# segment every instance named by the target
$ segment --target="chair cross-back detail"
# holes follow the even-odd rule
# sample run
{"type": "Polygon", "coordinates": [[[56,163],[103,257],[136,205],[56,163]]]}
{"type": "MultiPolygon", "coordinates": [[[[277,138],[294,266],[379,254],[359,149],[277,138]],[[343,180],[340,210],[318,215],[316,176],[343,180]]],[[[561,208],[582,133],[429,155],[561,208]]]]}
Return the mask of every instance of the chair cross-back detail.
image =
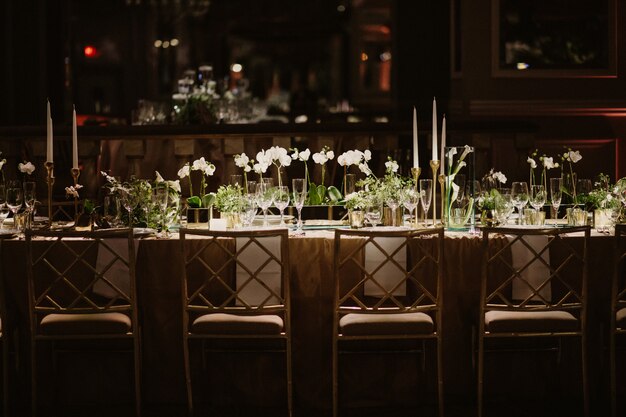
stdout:
{"type": "MultiPolygon", "coordinates": [[[[349,351],[342,347],[352,341],[380,340],[389,343],[390,349],[398,349],[393,340],[421,340],[421,352],[425,361],[424,342],[429,339],[436,341],[437,347],[438,400],[439,414],[443,416],[443,377],[441,348],[442,309],[441,284],[443,257],[443,229],[408,230],[373,230],[336,230],[334,249],[334,274],[335,286],[333,330],[333,413],[336,417],[339,412],[339,354],[351,352],[359,348],[351,345],[349,351]]],[[[403,347],[409,354],[416,349],[403,347]]]]}
{"type": "MultiPolygon", "coordinates": [[[[611,408],[612,416],[616,416],[618,407],[617,400],[617,362],[618,340],[622,339],[626,333],[626,224],[616,224],[615,229],[614,248],[614,275],[612,281],[612,300],[610,334],[610,376],[611,398],[611,408]]],[[[624,350],[623,344],[621,350],[624,350]]]]}
{"type": "Polygon", "coordinates": [[[478,416],[483,414],[485,339],[572,337],[579,337],[582,355],[583,407],[587,416],[588,396],[586,361],[586,344],[587,242],[590,235],[590,227],[531,229],[505,228],[483,228],[483,247],[484,259],[481,277],[481,294],[478,339],[478,416]]]}
{"type": "MultiPolygon", "coordinates": [[[[66,341],[92,339],[129,339],[132,345],[128,350],[133,353],[135,409],[137,415],[141,414],[141,374],[140,328],[136,303],[135,274],[135,253],[132,229],[92,232],[43,231],[26,230],[28,253],[27,271],[28,279],[31,356],[32,411],[34,416],[37,411],[37,344],[41,341],[66,341]],[[106,295],[102,295],[102,289],[106,289],[106,295]]],[[[106,350],[106,346],[98,346],[98,351],[106,350]]]]}
{"type": "Polygon", "coordinates": [[[202,339],[202,353],[204,358],[206,341],[210,339],[219,340],[237,339],[244,342],[249,341],[252,346],[262,352],[269,349],[254,346],[254,340],[271,339],[281,341],[280,351],[285,353],[286,363],[287,409],[290,416],[292,412],[291,344],[289,278],[290,268],[287,230],[227,231],[216,232],[196,229],[182,229],[180,233],[181,248],[184,255],[184,267],[182,272],[183,322],[183,337],[189,413],[194,411],[189,345],[191,339],[202,339]]]}

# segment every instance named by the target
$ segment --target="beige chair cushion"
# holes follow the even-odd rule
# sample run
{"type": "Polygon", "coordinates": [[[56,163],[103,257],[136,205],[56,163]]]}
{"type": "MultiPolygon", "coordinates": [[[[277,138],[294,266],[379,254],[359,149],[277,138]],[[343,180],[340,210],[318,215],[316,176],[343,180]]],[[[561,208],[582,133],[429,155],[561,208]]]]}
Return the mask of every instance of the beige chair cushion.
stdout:
{"type": "Polygon", "coordinates": [[[623,309],[618,310],[616,314],[616,327],[622,329],[626,329],[626,308],[621,308],[623,309]]]}
{"type": "Polygon", "coordinates": [[[127,334],[131,329],[131,319],[127,315],[120,313],[115,312],[111,313],[75,314],[49,314],[42,319],[40,326],[42,333],[48,335],[74,335],[97,334],[127,334]]]}
{"type": "Polygon", "coordinates": [[[195,334],[211,334],[234,335],[250,334],[257,335],[272,335],[281,333],[284,326],[282,318],[276,315],[263,315],[245,316],[221,313],[213,313],[200,316],[193,321],[191,331],[195,334]]]}
{"type": "Polygon", "coordinates": [[[497,333],[522,332],[520,333],[547,332],[574,331],[579,330],[579,321],[571,314],[564,311],[541,311],[521,312],[499,311],[490,311],[485,314],[485,327],[487,331],[497,333]]]}
{"type": "Polygon", "coordinates": [[[350,313],[344,316],[340,319],[339,324],[342,334],[350,336],[379,335],[401,335],[424,334],[433,333],[434,329],[434,323],[431,317],[425,313],[371,314],[350,313]]]}

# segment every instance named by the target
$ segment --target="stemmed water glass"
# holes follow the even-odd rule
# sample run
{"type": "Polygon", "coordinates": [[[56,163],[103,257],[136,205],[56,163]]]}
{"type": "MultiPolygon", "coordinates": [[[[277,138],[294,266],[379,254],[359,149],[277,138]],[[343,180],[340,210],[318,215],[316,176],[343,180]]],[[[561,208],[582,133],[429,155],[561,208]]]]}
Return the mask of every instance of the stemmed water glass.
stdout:
{"type": "Polygon", "coordinates": [[[269,208],[273,202],[273,194],[272,187],[265,183],[257,183],[256,186],[256,200],[257,204],[263,212],[264,217],[263,222],[263,226],[268,226],[267,212],[269,208]]]}
{"type": "Polygon", "coordinates": [[[9,208],[13,214],[14,222],[16,214],[22,205],[23,197],[23,191],[21,187],[13,186],[6,189],[6,204],[9,208]]]}
{"type": "Polygon", "coordinates": [[[551,205],[552,205],[554,212],[554,219],[558,219],[558,213],[559,207],[561,203],[562,197],[562,189],[563,183],[562,178],[550,178],[551,205]]]}
{"type": "Polygon", "coordinates": [[[288,206],[290,201],[289,190],[287,186],[278,186],[274,188],[274,204],[276,208],[280,211],[280,226],[285,228],[284,215],[284,209],[288,206]]]}
{"type": "Polygon", "coordinates": [[[132,194],[128,191],[123,191],[121,195],[121,201],[123,206],[127,212],[128,214],[128,227],[132,229],[132,213],[136,203],[135,204],[135,199],[132,194]]]}
{"type": "Polygon", "coordinates": [[[297,225],[296,234],[303,234],[302,227],[302,222],[301,211],[303,207],[307,197],[307,183],[306,179],[292,179],[293,204],[296,208],[298,213],[298,218],[297,225]]]}
{"type": "MultiPolygon", "coordinates": [[[[433,184],[432,179],[419,179],[420,191],[420,199],[423,207],[424,213],[424,223],[426,227],[427,225],[428,211],[430,207],[432,198],[432,186],[433,184]]],[[[434,219],[433,221],[433,227],[434,225],[434,219]]]]}
{"type": "Polygon", "coordinates": [[[541,210],[546,203],[547,197],[544,185],[532,185],[531,188],[530,203],[533,208],[537,211],[541,210]]]}
{"type": "Polygon", "coordinates": [[[256,215],[258,208],[256,202],[256,198],[255,194],[251,193],[244,193],[242,199],[242,209],[243,217],[242,222],[244,227],[250,227],[252,224],[256,215]]]}
{"type": "MultiPolygon", "coordinates": [[[[401,199],[403,207],[409,211],[409,220],[411,217],[412,213],[416,210],[419,203],[419,194],[414,186],[411,186],[404,188],[401,194],[401,199]]],[[[417,211],[415,215],[417,219],[417,211]]]]}
{"type": "Polygon", "coordinates": [[[526,182],[513,182],[511,190],[512,199],[513,203],[518,210],[518,225],[522,225],[522,210],[524,206],[528,203],[529,199],[528,186],[526,182]]]}
{"type": "Polygon", "coordinates": [[[29,216],[33,212],[36,201],[36,182],[24,182],[23,187],[24,194],[23,195],[23,199],[29,216]]]}

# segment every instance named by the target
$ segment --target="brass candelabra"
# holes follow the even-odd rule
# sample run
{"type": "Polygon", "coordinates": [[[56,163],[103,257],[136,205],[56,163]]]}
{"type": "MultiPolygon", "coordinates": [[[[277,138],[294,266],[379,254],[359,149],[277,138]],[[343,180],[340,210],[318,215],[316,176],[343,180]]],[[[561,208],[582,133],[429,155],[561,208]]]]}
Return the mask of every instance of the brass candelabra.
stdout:
{"type": "Polygon", "coordinates": [[[49,161],[44,164],[47,174],[46,183],[47,181],[48,194],[47,198],[48,206],[48,227],[51,228],[52,224],[53,213],[52,202],[52,192],[54,181],[54,163],[49,161]]]}
{"type": "MultiPolygon", "coordinates": [[[[419,192],[419,178],[421,174],[421,168],[419,167],[412,167],[411,170],[412,175],[414,180],[414,184],[417,191],[419,192]]],[[[414,226],[416,228],[418,228],[418,213],[419,201],[418,204],[415,209],[415,213],[414,226]]]]}
{"type": "Polygon", "coordinates": [[[438,171],[440,165],[440,161],[438,160],[431,160],[430,165],[432,172],[433,183],[432,192],[433,215],[433,226],[435,226],[436,222],[436,212],[437,214],[436,205],[436,188],[437,169],[438,171]]]}
{"type": "MultiPolygon", "coordinates": [[[[75,191],[78,185],[78,181],[80,174],[80,169],[78,168],[71,168],[71,174],[73,179],[74,185],[74,187],[75,191]]],[[[74,198],[74,213],[75,225],[78,219],[78,198],[75,193],[74,198]]]]}

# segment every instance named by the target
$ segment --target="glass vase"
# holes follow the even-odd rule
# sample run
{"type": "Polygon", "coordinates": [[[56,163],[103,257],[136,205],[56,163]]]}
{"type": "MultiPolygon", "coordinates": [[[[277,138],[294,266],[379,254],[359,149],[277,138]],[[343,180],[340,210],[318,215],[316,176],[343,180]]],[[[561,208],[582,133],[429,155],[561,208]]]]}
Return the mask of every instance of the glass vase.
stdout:
{"type": "MultiPolygon", "coordinates": [[[[480,190],[475,181],[475,155],[474,148],[470,146],[459,146],[457,147],[446,147],[444,151],[443,163],[443,184],[441,198],[441,205],[442,209],[441,214],[442,221],[445,227],[453,229],[463,229],[468,228],[473,229],[475,222],[475,202],[478,197],[480,190]]],[[[440,179],[442,174],[440,169],[440,179]]]]}

